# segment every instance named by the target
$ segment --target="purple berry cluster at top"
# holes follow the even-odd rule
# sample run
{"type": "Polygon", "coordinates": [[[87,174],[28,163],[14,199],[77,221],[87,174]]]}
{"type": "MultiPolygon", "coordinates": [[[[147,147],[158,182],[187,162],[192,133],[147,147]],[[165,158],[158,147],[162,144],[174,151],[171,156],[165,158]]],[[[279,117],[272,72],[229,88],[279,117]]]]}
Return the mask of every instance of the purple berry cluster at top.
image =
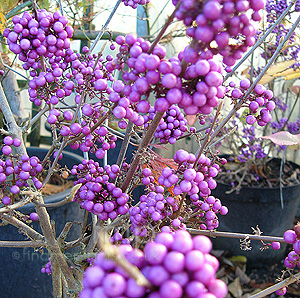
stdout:
{"type": "Polygon", "coordinates": [[[125,6],[130,6],[135,9],[136,9],[138,5],[144,5],[150,2],[150,0],[122,0],[122,2],[123,2],[125,6]]]}
{"type": "Polygon", "coordinates": [[[84,274],[83,281],[83,289],[80,294],[79,298],[102,297],[100,298],[117,297],[140,298],[179,298],[183,297],[200,298],[224,298],[227,293],[227,288],[224,282],[216,278],[216,273],[219,267],[219,263],[217,259],[209,253],[212,247],[211,241],[205,236],[197,236],[192,238],[188,232],[181,230],[171,233],[169,227],[164,226],[161,233],[157,234],[154,241],[148,242],[142,251],[129,245],[122,245],[118,247],[120,254],[133,265],[137,266],[152,285],[149,289],[138,285],[136,281],[126,272],[113,261],[106,258],[103,252],[99,253],[96,257],[93,266],[88,267],[84,274]]]}
{"type": "Polygon", "coordinates": [[[224,65],[233,66],[239,58],[247,51],[248,47],[253,46],[255,42],[256,26],[255,22],[259,22],[262,18],[261,11],[264,7],[264,0],[247,0],[243,1],[221,0],[210,0],[206,1],[190,0],[172,0],[174,5],[180,5],[175,15],[179,20],[183,20],[184,24],[188,27],[186,34],[193,39],[193,49],[190,45],[186,48],[184,58],[189,62],[197,60],[199,55],[203,59],[211,58],[215,55],[220,54],[223,58],[224,65]],[[252,10],[252,14],[248,13],[252,10]]]}
{"type": "Polygon", "coordinates": [[[150,42],[137,37],[135,34],[130,34],[125,37],[121,36],[117,37],[116,41],[120,46],[119,52],[116,59],[113,61],[115,68],[120,70],[127,86],[122,85],[111,93],[109,97],[110,101],[114,102],[119,105],[113,109],[113,113],[116,118],[120,119],[124,118],[129,120],[138,125],[144,125],[144,118],[139,118],[135,111],[141,113],[145,113],[149,112],[150,106],[148,99],[151,93],[155,93],[156,99],[154,106],[155,111],[164,112],[172,105],[176,104],[183,109],[186,114],[198,114],[196,113],[208,114],[218,105],[219,99],[224,97],[225,89],[221,86],[223,82],[222,71],[222,64],[213,59],[197,59],[185,67],[183,65],[183,53],[181,52],[178,57],[173,57],[168,60],[165,59],[166,51],[165,47],[157,44],[151,53],[148,53],[151,46],[150,42]],[[129,71],[124,68],[125,64],[129,67],[129,71]]]}

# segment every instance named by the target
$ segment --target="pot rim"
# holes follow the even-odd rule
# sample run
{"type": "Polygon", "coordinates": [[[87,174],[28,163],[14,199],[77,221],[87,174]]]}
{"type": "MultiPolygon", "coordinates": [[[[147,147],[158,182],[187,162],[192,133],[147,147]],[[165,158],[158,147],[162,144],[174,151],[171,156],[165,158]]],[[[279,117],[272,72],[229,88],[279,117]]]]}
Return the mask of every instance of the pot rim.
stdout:
{"type": "MultiPolygon", "coordinates": [[[[253,189],[260,190],[258,189],[271,190],[290,189],[295,188],[300,186],[300,181],[298,184],[285,186],[279,187],[281,186],[269,187],[250,186],[241,185],[241,188],[246,189],[253,189]]],[[[217,179],[218,176],[217,175],[215,179],[217,183],[217,184],[221,184],[225,186],[227,186],[232,189],[233,188],[231,184],[225,183],[217,179]]],[[[291,164],[297,168],[300,169],[300,165],[297,164],[291,161],[285,161],[291,164]]],[[[232,157],[232,155],[228,154],[222,154],[218,156],[220,157],[227,158],[229,157],[232,157]]],[[[283,160],[280,158],[276,157],[272,157],[271,160],[283,160]]],[[[236,190],[232,192],[236,194],[236,190]]]]}

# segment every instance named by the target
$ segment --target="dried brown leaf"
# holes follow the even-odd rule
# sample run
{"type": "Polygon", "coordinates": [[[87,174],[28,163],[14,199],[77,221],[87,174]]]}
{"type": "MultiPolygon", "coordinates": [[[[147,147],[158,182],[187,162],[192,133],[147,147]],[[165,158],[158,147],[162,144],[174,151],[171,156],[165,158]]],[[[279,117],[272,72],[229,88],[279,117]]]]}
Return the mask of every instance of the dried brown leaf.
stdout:
{"type": "Polygon", "coordinates": [[[285,76],[285,80],[287,80],[296,79],[300,77],[300,70],[296,70],[298,71],[295,71],[292,73],[285,76]]]}
{"type": "Polygon", "coordinates": [[[228,291],[236,298],[238,298],[242,296],[243,292],[240,282],[240,278],[238,276],[233,282],[228,285],[228,291]]]}
{"type": "Polygon", "coordinates": [[[235,272],[236,276],[240,278],[241,285],[242,284],[249,284],[251,280],[239,266],[237,266],[235,270],[235,272]]]}
{"type": "Polygon", "coordinates": [[[297,62],[296,60],[289,60],[287,61],[279,62],[272,65],[263,77],[259,83],[262,84],[266,84],[270,82],[276,77],[284,76],[285,75],[285,71],[289,71],[290,74],[290,69],[286,69],[297,62]]]}

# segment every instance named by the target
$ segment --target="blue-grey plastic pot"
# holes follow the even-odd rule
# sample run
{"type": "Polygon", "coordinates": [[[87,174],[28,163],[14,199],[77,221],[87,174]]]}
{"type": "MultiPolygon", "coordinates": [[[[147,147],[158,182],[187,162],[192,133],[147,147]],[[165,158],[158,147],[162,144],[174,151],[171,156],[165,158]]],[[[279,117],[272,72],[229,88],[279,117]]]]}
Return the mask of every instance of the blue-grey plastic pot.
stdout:
{"type": "MultiPolygon", "coordinates": [[[[0,297],[7,298],[22,298],[35,297],[44,298],[53,297],[52,292],[52,277],[41,273],[41,269],[48,261],[49,256],[46,249],[42,250],[43,253],[36,251],[32,248],[6,248],[0,247],[0,297]]],[[[78,203],[71,203],[55,208],[48,208],[49,216],[55,223],[56,236],[60,234],[66,222],[82,222],[84,216],[84,212],[80,207],[78,203]]],[[[12,241],[31,240],[19,232],[17,228],[8,224],[0,227],[0,240],[12,241]]],[[[73,165],[81,163],[83,159],[81,156],[70,152],[63,152],[63,159],[59,162],[63,166],[67,165],[71,169],[73,165]]],[[[44,199],[46,203],[52,203],[60,201],[65,197],[70,194],[71,188],[55,195],[48,196],[44,199]]],[[[79,225],[73,224],[73,225],[66,239],[68,241],[76,240],[81,234],[81,229],[79,225]]],[[[30,156],[36,155],[41,159],[46,155],[47,149],[30,147],[26,149],[30,156]]],[[[35,210],[33,204],[28,204],[18,210],[25,214],[29,214],[35,210]]],[[[30,225],[41,233],[38,223],[34,222],[30,225]]],[[[67,252],[71,255],[76,253],[76,248],[67,252]]]]}
{"type": "MultiPolygon", "coordinates": [[[[284,187],[282,189],[283,208],[281,202],[280,187],[270,188],[246,187],[242,187],[239,193],[234,192],[229,194],[225,193],[232,189],[231,185],[225,184],[218,182],[217,188],[212,191],[213,195],[221,200],[222,204],[228,207],[229,211],[227,215],[218,217],[220,222],[218,231],[246,233],[247,234],[254,234],[251,227],[256,228],[257,225],[263,233],[262,235],[271,236],[277,236],[282,237],[284,232],[288,229],[293,228],[293,224],[299,203],[300,199],[300,185],[284,187]]],[[[280,250],[274,250],[271,248],[261,251],[262,244],[258,241],[251,241],[251,245],[252,249],[248,251],[244,251],[240,249],[240,243],[239,239],[222,238],[217,238],[213,240],[214,249],[228,250],[231,255],[242,255],[247,257],[248,265],[252,267],[259,267],[266,264],[270,264],[280,261],[285,257],[286,245],[282,244],[280,250]]]]}

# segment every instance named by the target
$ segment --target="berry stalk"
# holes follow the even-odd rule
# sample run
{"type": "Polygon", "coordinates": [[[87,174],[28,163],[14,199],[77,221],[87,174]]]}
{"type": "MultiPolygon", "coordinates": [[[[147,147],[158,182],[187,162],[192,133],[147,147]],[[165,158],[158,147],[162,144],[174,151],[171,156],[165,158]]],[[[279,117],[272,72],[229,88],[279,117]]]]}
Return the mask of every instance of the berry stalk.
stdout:
{"type": "Polygon", "coordinates": [[[139,164],[140,159],[141,155],[148,146],[164,114],[164,112],[157,112],[155,116],[151,125],[145,135],[141,143],[133,161],[132,162],[130,167],[121,187],[122,191],[124,192],[126,191],[135,172],[139,164]]]}
{"type": "Polygon", "coordinates": [[[120,4],[121,4],[122,0],[118,0],[110,15],[107,20],[100,32],[98,34],[96,38],[90,48],[88,54],[91,54],[93,50],[103,35],[107,27],[116,11],[120,4]]]}
{"type": "Polygon", "coordinates": [[[206,230],[201,230],[189,228],[186,228],[188,232],[194,235],[202,235],[214,237],[221,237],[230,238],[245,239],[246,237],[250,240],[267,241],[271,242],[275,242],[286,243],[286,242],[283,237],[267,236],[257,235],[245,234],[241,233],[225,232],[206,230]]]}
{"type": "Polygon", "coordinates": [[[116,164],[120,166],[126,154],[127,149],[130,141],[132,129],[133,129],[133,123],[131,122],[129,122],[127,127],[123,142],[122,143],[121,147],[116,164]]]}
{"type": "Polygon", "coordinates": [[[180,3],[179,1],[175,8],[172,14],[169,16],[161,30],[153,42],[151,46],[148,51],[149,54],[152,53],[153,50],[158,43],[159,41],[162,37],[173,20],[175,16],[175,14],[178,8],[179,8],[180,3]]]}

